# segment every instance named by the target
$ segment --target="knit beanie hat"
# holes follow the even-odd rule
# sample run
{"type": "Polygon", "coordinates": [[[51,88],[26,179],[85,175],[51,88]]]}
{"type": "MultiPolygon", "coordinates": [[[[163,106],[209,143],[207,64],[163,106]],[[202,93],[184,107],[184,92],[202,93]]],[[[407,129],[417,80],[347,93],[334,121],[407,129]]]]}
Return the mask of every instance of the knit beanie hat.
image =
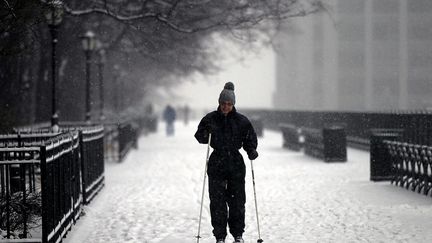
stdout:
{"type": "Polygon", "coordinates": [[[232,102],[233,105],[235,105],[235,101],[234,84],[231,82],[227,82],[226,84],[225,82],[224,88],[220,94],[219,99],[219,103],[228,101],[232,102]]]}

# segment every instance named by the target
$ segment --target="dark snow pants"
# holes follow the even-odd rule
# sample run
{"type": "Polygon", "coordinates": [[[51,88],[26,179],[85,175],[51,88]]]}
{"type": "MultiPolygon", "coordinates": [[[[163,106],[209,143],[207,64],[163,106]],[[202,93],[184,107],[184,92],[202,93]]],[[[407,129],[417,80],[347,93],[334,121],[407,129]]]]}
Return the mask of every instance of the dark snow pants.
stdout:
{"type": "Polygon", "coordinates": [[[245,204],[246,200],[245,187],[245,166],[242,155],[237,150],[231,151],[215,151],[210,156],[208,168],[211,221],[213,228],[213,234],[218,239],[225,238],[227,234],[226,228],[229,224],[230,233],[234,236],[240,236],[243,234],[245,226],[245,204]]]}

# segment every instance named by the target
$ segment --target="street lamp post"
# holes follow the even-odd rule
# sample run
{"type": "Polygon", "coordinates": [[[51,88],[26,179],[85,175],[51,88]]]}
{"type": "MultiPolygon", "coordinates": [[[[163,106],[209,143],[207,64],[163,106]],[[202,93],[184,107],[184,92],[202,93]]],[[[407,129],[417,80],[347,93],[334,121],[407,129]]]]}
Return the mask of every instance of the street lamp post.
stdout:
{"type": "Polygon", "coordinates": [[[120,79],[121,77],[120,84],[120,90],[119,88],[120,94],[120,108],[122,112],[124,111],[126,107],[125,106],[125,101],[126,97],[124,85],[124,76],[125,74],[122,70],[120,73],[120,79]]]}
{"type": "Polygon", "coordinates": [[[63,11],[63,4],[60,0],[56,0],[50,2],[47,6],[45,13],[45,15],[51,35],[51,41],[52,51],[51,62],[52,68],[51,66],[52,78],[52,108],[51,125],[53,133],[59,131],[58,120],[56,93],[57,64],[56,59],[56,47],[58,40],[58,27],[62,21],[63,11]]]}
{"type": "Polygon", "coordinates": [[[90,91],[91,93],[90,86],[90,77],[91,59],[92,51],[94,50],[95,46],[95,38],[94,40],[95,35],[92,31],[88,31],[82,36],[81,37],[83,50],[84,50],[86,58],[86,112],[85,117],[86,123],[91,123],[91,98],[90,91]]]}
{"type": "Polygon", "coordinates": [[[120,111],[119,106],[119,75],[120,69],[118,64],[115,64],[113,68],[114,68],[114,86],[115,90],[114,99],[114,109],[116,114],[118,115],[119,111],[120,111]]]}
{"type": "Polygon", "coordinates": [[[98,64],[99,80],[99,86],[100,106],[100,120],[103,122],[105,120],[104,111],[104,83],[103,76],[104,66],[106,61],[105,50],[103,47],[103,44],[99,41],[98,40],[97,45],[99,60],[98,64]]]}

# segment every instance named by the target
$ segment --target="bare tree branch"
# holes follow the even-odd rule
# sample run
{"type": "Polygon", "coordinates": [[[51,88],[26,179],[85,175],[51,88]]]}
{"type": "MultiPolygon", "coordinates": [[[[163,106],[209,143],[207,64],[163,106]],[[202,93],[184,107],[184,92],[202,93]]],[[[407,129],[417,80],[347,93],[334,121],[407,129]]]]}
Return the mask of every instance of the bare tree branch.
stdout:
{"type": "MultiPolygon", "coordinates": [[[[157,0],[152,2],[165,11],[159,11],[145,10],[144,7],[138,10],[140,14],[128,13],[127,15],[121,14],[117,11],[112,11],[105,0],[102,7],[93,7],[80,10],[73,9],[64,3],[64,9],[66,13],[72,16],[81,16],[95,14],[100,14],[105,15],[126,24],[147,19],[154,19],[176,31],[184,33],[194,33],[207,30],[221,28],[235,28],[244,29],[251,28],[256,25],[267,19],[274,20],[281,20],[294,17],[301,17],[324,9],[320,1],[314,1],[308,6],[302,6],[302,4],[295,0],[282,4],[278,0],[273,7],[267,1],[255,2],[256,7],[246,1],[243,1],[224,8],[220,7],[221,12],[218,12],[218,6],[216,6],[213,12],[197,12],[200,9],[206,9],[206,2],[202,2],[192,5],[189,3],[184,3],[183,9],[179,9],[182,1],[177,0],[172,3],[164,0],[157,0]],[[181,16],[186,19],[175,19],[174,12],[186,12],[189,8],[193,10],[181,16]],[[194,8],[195,9],[197,13],[193,13],[194,8]]],[[[143,4],[148,3],[145,0],[143,4]]],[[[41,1],[46,3],[46,0],[41,1]]]]}
{"type": "Polygon", "coordinates": [[[64,5],[65,12],[73,16],[80,16],[92,14],[103,14],[113,18],[121,22],[129,22],[137,20],[146,19],[155,19],[165,24],[175,30],[181,32],[186,33],[190,33],[194,32],[193,30],[179,27],[179,26],[171,22],[165,17],[158,13],[146,12],[148,13],[126,16],[120,15],[115,13],[107,8],[96,8],[96,7],[88,9],[82,10],[74,10],[66,5],[64,5]]]}

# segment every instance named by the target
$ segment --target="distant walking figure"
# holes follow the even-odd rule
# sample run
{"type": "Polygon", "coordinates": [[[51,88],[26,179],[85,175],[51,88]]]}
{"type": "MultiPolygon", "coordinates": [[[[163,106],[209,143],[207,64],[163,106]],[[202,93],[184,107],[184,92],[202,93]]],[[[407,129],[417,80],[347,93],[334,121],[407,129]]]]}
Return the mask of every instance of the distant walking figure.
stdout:
{"type": "Polygon", "coordinates": [[[174,134],[174,122],[176,118],[176,112],[174,108],[170,105],[167,105],[163,113],[163,119],[165,120],[166,124],[166,135],[169,136],[173,136],[174,134]]]}
{"type": "Polygon", "coordinates": [[[227,225],[228,223],[230,233],[234,236],[235,242],[243,243],[242,235],[245,227],[245,204],[246,200],[245,187],[245,166],[243,158],[239,151],[242,147],[247,152],[249,160],[254,160],[258,157],[257,148],[257,136],[251,123],[245,116],[237,112],[234,106],[235,102],[234,84],[228,81],[225,85],[219,97],[219,105],[216,111],[209,113],[200,121],[195,137],[199,143],[207,144],[209,139],[209,133],[211,133],[211,140],[210,145],[214,150],[210,156],[208,164],[209,192],[210,201],[211,221],[213,228],[213,232],[217,243],[224,243],[227,235],[227,225]]]}
{"type": "Polygon", "coordinates": [[[189,122],[189,119],[190,109],[188,105],[185,105],[184,110],[184,124],[187,126],[189,122]]]}

